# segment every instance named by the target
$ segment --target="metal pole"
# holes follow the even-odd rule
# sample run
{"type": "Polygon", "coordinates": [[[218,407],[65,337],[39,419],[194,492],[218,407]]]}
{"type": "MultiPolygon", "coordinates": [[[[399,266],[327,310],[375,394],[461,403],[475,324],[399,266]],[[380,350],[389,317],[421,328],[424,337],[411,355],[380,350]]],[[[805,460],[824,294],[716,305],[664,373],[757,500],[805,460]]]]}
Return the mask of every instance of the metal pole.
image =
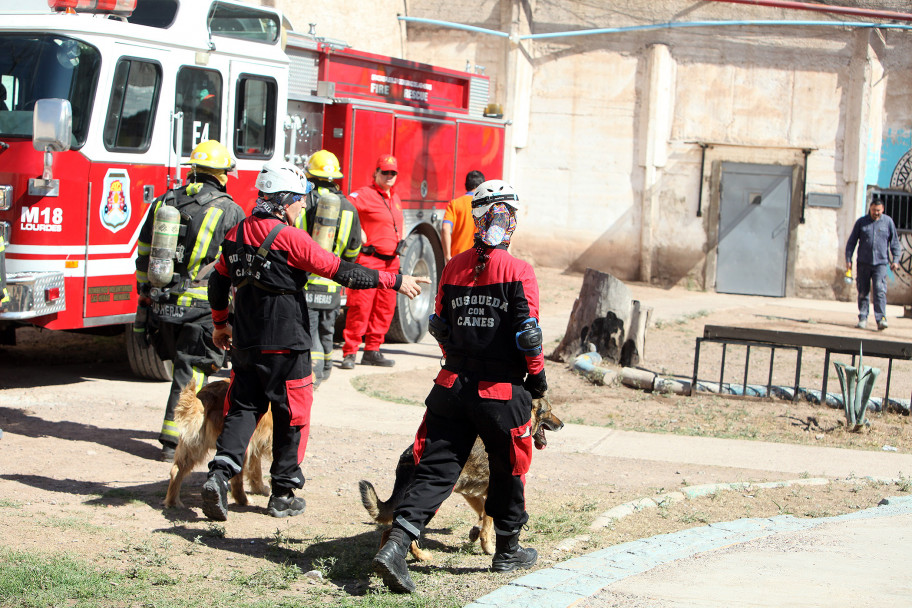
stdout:
{"type": "Polygon", "coordinates": [[[705,162],[706,154],[706,148],[711,147],[709,144],[698,142],[698,144],[701,148],[701,160],[699,177],[698,200],[698,204],[696,216],[698,217],[702,217],[702,199],[704,179],[705,162]]]}

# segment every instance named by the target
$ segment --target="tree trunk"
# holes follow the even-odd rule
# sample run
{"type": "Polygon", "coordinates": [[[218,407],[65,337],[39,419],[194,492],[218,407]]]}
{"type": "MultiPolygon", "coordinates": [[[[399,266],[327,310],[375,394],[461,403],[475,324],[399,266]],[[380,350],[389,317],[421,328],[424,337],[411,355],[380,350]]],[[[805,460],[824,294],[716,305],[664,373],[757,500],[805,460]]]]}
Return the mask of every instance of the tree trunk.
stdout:
{"type": "Polygon", "coordinates": [[[565,335],[558,347],[549,355],[549,359],[570,363],[578,354],[595,350],[604,358],[619,364],[626,349],[629,357],[638,360],[642,356],[645,339],[645,331],[651,310],[640,307],[637,301],[635,310],[629,291],[624,283],[612,276],[592,269],[587,269],[579,295],[574,305],[565,335]],[[635,338],[633,344],[624,346],[630,338],[635,338]],[[636,309],[636,322],[632,321],[636,309]]]}
{"type": "Polygon", "coordinates": [[[646,330],[651,317],[652,309],[643,306],[639,300],[632,301],[632,310],[629,328],[622,350],[619,364],[625,367],[636,367],[644,357],[646,330]]]}

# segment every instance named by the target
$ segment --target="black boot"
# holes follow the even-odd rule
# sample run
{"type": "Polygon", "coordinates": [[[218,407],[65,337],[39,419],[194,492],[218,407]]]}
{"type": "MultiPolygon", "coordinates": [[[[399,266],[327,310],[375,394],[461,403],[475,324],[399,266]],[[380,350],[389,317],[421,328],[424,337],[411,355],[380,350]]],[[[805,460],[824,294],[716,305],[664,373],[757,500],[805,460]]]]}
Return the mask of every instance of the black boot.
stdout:
{"type": "Polygon", "coordinates": [[[496,546],[495,553],[492,560],[492,570],[498,572],[508,572],[517,569],[528,569],[536,563],[538,555],[536,550],[532,548],[524,548],[519,545],[519,533],[509,535],[496,534],[496,546]]]}
{"type": "Polygon", "coordinates": [[[387,358],[378,350],[364,350],[361,361],[361,365],[370,365],[384,367],[391,367],[395,365],[395,361],[387,358]]]}
{"type": "Polygon", "coordinates": [[[203,513],[211,520],[218,521],[227,521],[227,496],[229,484],[227,480],[218,472],[212,472],[208,477],[201,490],[202,504],[203,513]]]}
{"type": "Polygon", "coordinates": [[[373,560],[373,571],[382,578],[385,585],[391,590],[398,593],[410,593],[415,591],[416,587],[409,574],[405,558],[412,540],[401,528],[393,527],[388,540],[383,546],[373,560]]]}

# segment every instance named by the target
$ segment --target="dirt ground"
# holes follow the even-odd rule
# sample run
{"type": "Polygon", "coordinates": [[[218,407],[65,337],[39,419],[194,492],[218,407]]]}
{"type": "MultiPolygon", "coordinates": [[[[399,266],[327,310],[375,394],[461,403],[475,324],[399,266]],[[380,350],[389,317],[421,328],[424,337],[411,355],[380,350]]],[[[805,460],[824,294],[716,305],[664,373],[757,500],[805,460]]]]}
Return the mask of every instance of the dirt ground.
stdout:
{"type": "MultiPolygon", "coordinates": [[[[250,507],[231,505],[228,523],[209,523],[201,513],[198,489],[204,480],[203,468],[189,476],[182,492],[187,509],[162,509],[169,465],[158,461],[157,433],[168,384],[136,381],[129,372],[120,338],[20,330],[18,347],[0,347],[0,566],[9,567],[20,553],[70,556],[91,567],[126,577],[125,585],[139,585],[136,597],[98,605],[134,606],[207,605],[284,605],[265,591],[278,588],[291,605],[463,605],[509,580],[485,571],[490,559],[464,540],[471,522],[470,510],[458,496],[447,501],[429,528],[426,544],[437,556],[433,566],[413,565],[423,600],[377,599],[382,586],[367,573],[379,536],[359,501],[357,481],[369,478],[384,498],[390,492],[395,461],[410,439],[405,432],[394,435],[331,426],[313,429],[305,461],[307,513],[282,521],[263,516],[266,498],[252,495],[250,507]]],[[[701,483],[779,480],[764,471],[658,463],[547,450],[537,453],[528,480],[527,501],[532,517],[526,539],[542,553],[541,566],[604,546],[715,521],[789,513],[799,516],[831,515],[875,505],[881,498],[908,492],[910,483],[846,479],[826,485],[731,491],[638,513],[597,531],[588,527],[601,512],[624,502],[701,483]],[[563,550],[561,542],[582,535],[589,538],[563,550]]],[[[598,387],[558,362],[547,362],[554,411],[566,422],[628,430],[764,440],[870,450],[912,451],[909,417],[891,413],[869,413],[870,431],[846,433],[842,411],[801,401],[735,399],[706,393],[691,397],[649,393],[613,383],[598,387]]],[[[824,310],[801,314],[773,303],[761,308],[657,312],[648,333],[643,367],[668,376],[689,377],[692,373],[695,340],[705,324],[806,329],[835,334],[853,331],[853,316],[824,310]]],[[[354,387],[367,395],[414,406],[418,418],[436,363],[429,361],[427,369],[354,376],[354,387]]],[[[542,318],[567,316],[583,277],[541,268],[542,318]]],[[[822,353],[804,352],[801,385],[818,386],[821,381],[822,353]]],[[[902,398],[912,393],[912,373],[897,363],[890,393],[902,398]]],[[[784,358],[773,366],[777,383],[794,383],[794,362],[784,358]]],[[[741,382],[737,352],[728,353],[726,382],[741,382]]],[[[707,352],[704,360],[707,377],[718,379],[720,356],[707,352]]],[[[752,353],[763,384],[769,361],[752,353]]],[[[21,596],[5,600],[0,592],[0,606],[24,606],[21,596]]],[[[352,378],[337,369],[329,382],[342,383],[352,378]]],[[[829,391],[838,392],[838,380],[831,374],[829,391]]],[[[314,407],[334,407],[321,401],[321,388],[314,407]]],[[[551,349],[560,335],[552,331],[551,349]]],[[[97,605],[74,601],[60,605],[97,605]]]]}

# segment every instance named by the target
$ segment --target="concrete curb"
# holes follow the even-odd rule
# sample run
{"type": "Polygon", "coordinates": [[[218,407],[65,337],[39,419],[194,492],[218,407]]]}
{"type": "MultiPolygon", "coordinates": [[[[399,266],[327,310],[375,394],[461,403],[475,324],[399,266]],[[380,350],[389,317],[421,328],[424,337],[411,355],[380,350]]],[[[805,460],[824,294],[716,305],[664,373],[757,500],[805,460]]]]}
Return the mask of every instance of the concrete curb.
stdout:
{"type": "MultiPolygon", "coordinates": [[[[489,608],[493,606],[505,608],[562,608],[569,607],[597,593],[608,585],[666,563],[690,557],[700,553],[746,542],[778,533],[810,529],[826,523],[912,513],[912,496],[885,498],[879,506],[856,512],[825,518],[806,519],[785,515],[768,518],[755,518],[716,523],[621,544],[568,560],[552,567],[539,570],[517,579],[469,604],[465,608],[489,608]]],[[[693,498],[733,489],[787,487],[793,485],[825,485],[831,483],[865,481],[875,483],[897,483],[897,479],[881,479],[867,477],[835,480],[816,478],[763,483],[725,483],[691,487],[693,498]]],[[[593,522],[591,528],[596,529],[644,508],[653,508],[663,503],[662,497],[654,499],[635,500],[606,511],[593,522]]],[[[679,501],[678,493],[687,498],[685,492],[662,495],[679,501]]],[[[578,542],[586,537],[574,537],[578,542]]]]}
{"type": "MultiPolygon", "coordinates": [[[[885,479],[870,477],[863,478],[831,479],[823,478],[806,478],[773,482],[762,482],[758,483],[746,482],[718,483],[684,487],[681,491],[668,493],[649,498],[641,498],[618,505],[606,511],[597,517],[589,527],[593,531],[613,525],[618,520],[645,509],[669,506],[678,502],[709,496],[724,491],[787,487],[792,486],[820,486],[832,483],[845,483],[861,481],[886,484],[898,483],[900,479],[893,478],[885,479]]],[[[590,535],[580,535],[566,539],[557,545],[555,554],[572,550],[576,544],[590,540],[590,535]]]]}

